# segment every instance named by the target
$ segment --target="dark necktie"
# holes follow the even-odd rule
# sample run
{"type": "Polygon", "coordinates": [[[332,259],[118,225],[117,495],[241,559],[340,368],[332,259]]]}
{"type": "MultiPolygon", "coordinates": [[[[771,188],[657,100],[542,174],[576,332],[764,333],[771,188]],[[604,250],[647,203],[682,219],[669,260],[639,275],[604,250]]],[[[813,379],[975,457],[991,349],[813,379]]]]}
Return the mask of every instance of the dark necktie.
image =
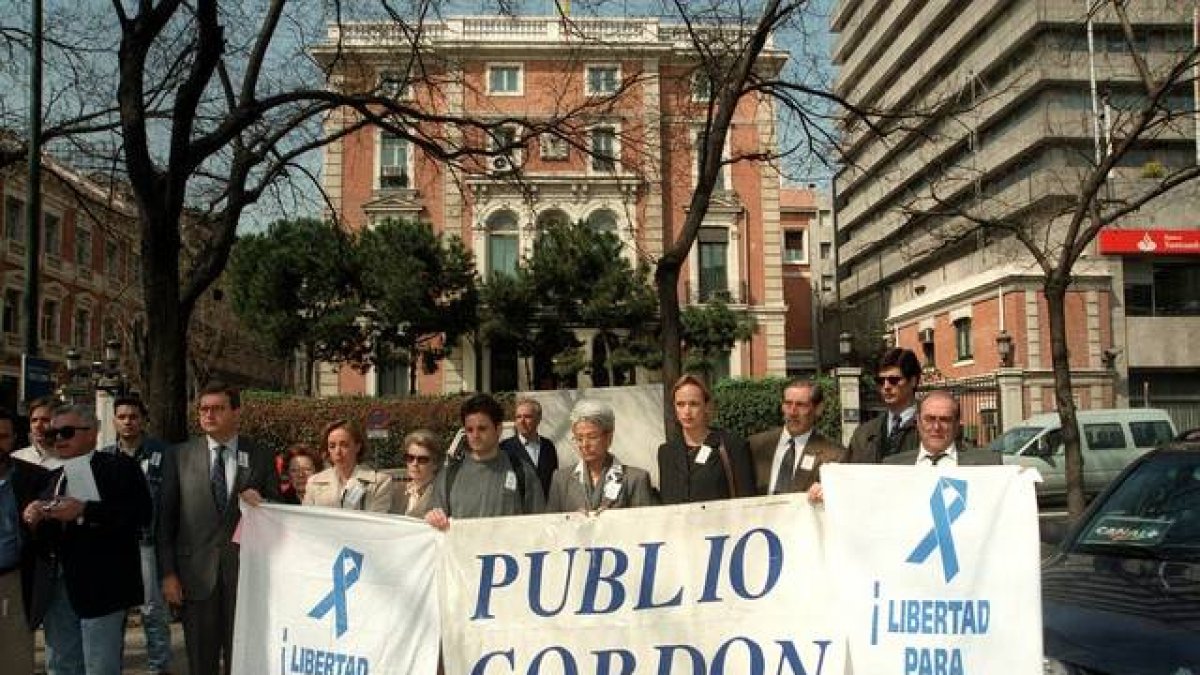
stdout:
{"type": "Polygon", "coordinates": [[[772,494],[780,494],[789,490],[793,479],[795,460],[795,437],[788,439],[787,447],[782,459],[772,494]]]}
{"type": "Polygon", "coordinates": [[[948,456],[947,452],[934,455],[927,455],[932,465],[936,466],[941,460],[946,458],[948,456]]]}
{"type": "Polygon", "coordinates": [[[218,445],[216,449],[216,455],[212,464],[211,475],[212,490],[215,504],[220,513],[224,513],[228,505],[229,497],[225,469],[225,455],[227,448],[223,445],[218,445]]]}
{"type": "Polygon", "coordinates": [[[902,419],[899,415],[895,415],[892,420],[892,424],[889,433],[889,438],[894,440],[898,433],[900,428],[902,419]]]}

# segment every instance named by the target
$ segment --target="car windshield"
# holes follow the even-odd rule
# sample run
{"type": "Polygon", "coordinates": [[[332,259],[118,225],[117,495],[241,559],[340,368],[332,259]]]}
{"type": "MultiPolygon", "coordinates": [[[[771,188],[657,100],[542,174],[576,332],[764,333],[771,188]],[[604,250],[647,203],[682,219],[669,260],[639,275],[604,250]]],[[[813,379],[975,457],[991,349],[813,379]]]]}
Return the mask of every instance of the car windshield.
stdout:
{"type": "Polygon", "coordinates": [[[988,450],[1008,454],[1016,454],[1032,439],[1043,431],[1044,427],[1015,427],[994,440],[988,447],[988,450]]]}
{"type": "Polygon", "coordinates": [[[1166,559],[1200,559],[1200,453],[1163,453],[1141,464],[1105,499],[1078,534],[1075,542],[1077,547],[1109,552],[1120,549],[1122,554],[1143,555],[1166,559]]]}

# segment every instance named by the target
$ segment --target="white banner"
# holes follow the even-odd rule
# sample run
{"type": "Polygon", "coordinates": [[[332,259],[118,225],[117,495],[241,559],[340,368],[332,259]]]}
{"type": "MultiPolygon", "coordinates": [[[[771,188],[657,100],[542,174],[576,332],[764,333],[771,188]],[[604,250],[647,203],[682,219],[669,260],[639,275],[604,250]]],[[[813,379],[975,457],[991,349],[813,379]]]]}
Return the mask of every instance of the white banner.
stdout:
{"type": "Polygon", "coordinates": [[[591,517],[573,514],[453,522],[447,538],[442,597],[445,672],[456,675],[634,675],[800,675],[844,672],[844,646],[831,619],[831,586],[825,568],[819,517],[801,496],[793,495],[670,507],[612,510],[591,517]]]}
{"type": "Polygon", "coordinates": [[[234,675],[381,675],[385,673],[423,675],[437,673],[439,624],[435,577],[440,561],[440,534],[421,521],[352,511],[309,507],[267,505],[242,508],[241,555],[232,668],[234,675]]]}
{"type": "Polygon", "coordinates": [[[1037,514],[1032,474],[1018,474],[1019,467],[964,467],[940,470],[900,466],[829,465],[821,468],[827,511],[829,562],[840,593],[836,602],[849,643],[849,659],[853,672],[874,675],[989,675],[995,673],[1040,673],[1042,668],[1042,631],[1037,514]]]}

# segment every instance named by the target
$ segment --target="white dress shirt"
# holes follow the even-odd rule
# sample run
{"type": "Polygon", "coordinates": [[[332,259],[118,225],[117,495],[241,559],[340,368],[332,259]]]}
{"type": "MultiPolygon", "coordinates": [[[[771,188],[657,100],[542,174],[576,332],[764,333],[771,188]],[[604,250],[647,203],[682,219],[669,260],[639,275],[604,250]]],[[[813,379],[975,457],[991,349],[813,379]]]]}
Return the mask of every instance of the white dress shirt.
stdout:
{"type": "Polygon", "coordinates": [[[794,436],[789,433],[788,429],[784,426],[772,460],[772,465],[768,490],[769,494],[775,494],[774,490],[779,474],[784,455],[787,450],[788,441],[794,439],[795,450],[793,460],[792,473],[793,477],[801,463],[807,443],[811,436],[813,430],[794,436]]]}
{"type": "Polygon", "coordinates": [[[899,420],[899,427],[905,424],[916,415],[917,407],[915,403],[907,408],[901,411],[898,415],[889,411],[887,414],[887,427],[886,432],[889,436],[894,428],[898,428],[896,422],[898,416],[899,420]]]}
{"type": "Polygon", "coordinates": [[[208,465],[210,472],[213,463],[217,457],[217,447],[223,445],[226,450],[224,462],[225,467],[226,489],[232,495],[238,464],[238,438],[235,436],[225,443],[220,443],[211,437],[206,437],[209,450],[209,456],[208,465]]]}
{"type": "Polygon", "coordinates": [[[535,435],[532,439],[527,439],[518,434],[518,438],[522,444],[533,464],[537,466],[540,455],[541,446],[540,441],[540,436],[535,435]]]}
{"type": "Polygon", "coordinates": [[[44,451],[33,443],[31,445],[13,452],[10,456],[38,465],[49,470],[54,470],[62,466],[62,461],[56,456],[49,451],[44,451]]]}
{"type": "Polygon", "coordinates": [[[956,445],[952,443],[945,451],[945,457],[939,460],[936,466],[932,461],[932,453],[928,452],[922,443],[920,446],[915,466],[942,467],[957,467],[957,452],[956,445]]]}

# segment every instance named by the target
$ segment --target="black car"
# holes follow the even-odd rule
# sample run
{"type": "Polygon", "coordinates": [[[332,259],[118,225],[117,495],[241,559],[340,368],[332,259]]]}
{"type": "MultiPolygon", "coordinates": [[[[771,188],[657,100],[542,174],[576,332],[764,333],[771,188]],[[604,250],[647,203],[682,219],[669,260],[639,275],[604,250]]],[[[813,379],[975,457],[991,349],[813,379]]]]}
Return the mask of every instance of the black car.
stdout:
{"type": "Polygon", "coordinates": [[[1061,542],[1058,551],[1042,563],[1042,584],[1045,675],[1200,675],[1200,443],[1173,443],[1155,450],[1134,461],[1089,508],[1061,542]]]}

